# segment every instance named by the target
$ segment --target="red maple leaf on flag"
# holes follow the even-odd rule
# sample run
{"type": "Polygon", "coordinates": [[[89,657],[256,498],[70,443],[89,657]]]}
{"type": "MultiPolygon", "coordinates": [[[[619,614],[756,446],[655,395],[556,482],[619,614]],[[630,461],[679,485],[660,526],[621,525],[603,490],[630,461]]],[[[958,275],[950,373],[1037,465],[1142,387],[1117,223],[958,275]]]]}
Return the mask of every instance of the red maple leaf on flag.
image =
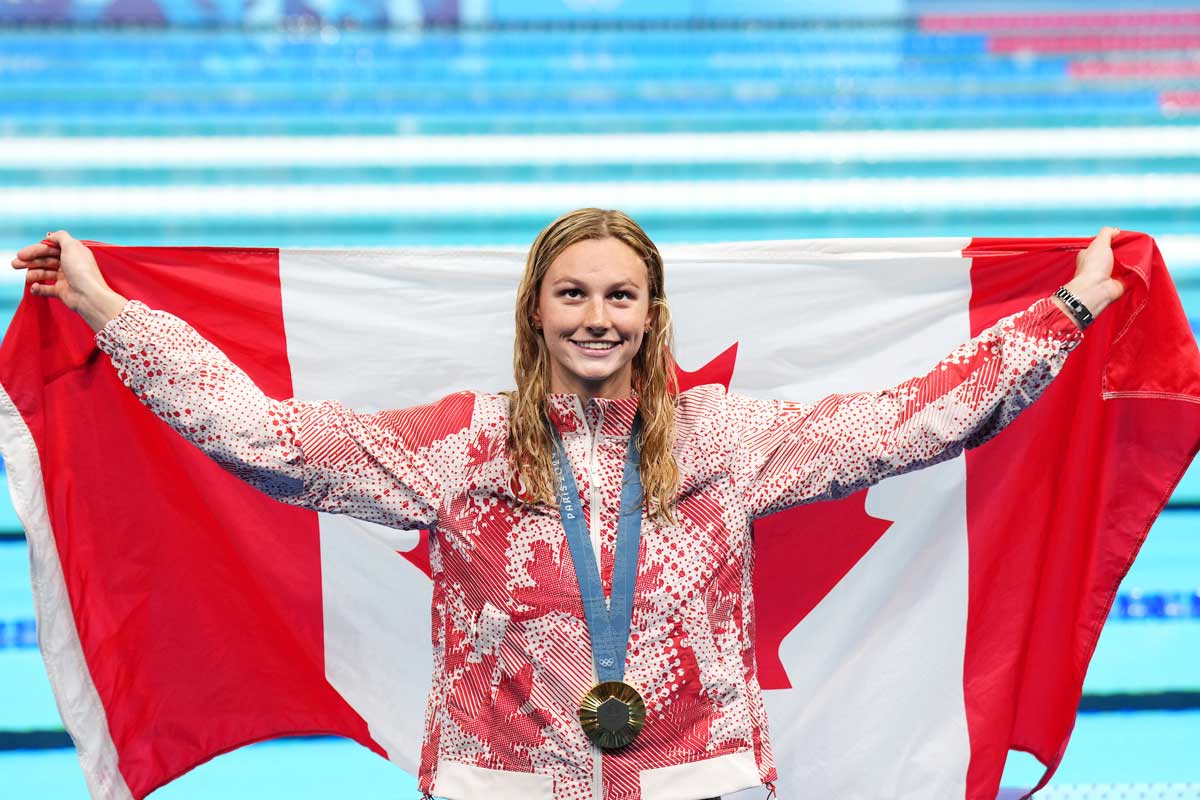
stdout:
{"type": "MultiPolygon", "coordinates": [[[[843,499],[801,506],[760,519],[754,524],[755,568],[753,581],[756,615],[756,655],[759,682],[763,689],[784,689],[792,687],[779,655],[783,640],[851,569],[892,524],[868,515],[865,509],[865,489],[843,499]]],[[[675,364],[680,392],[703,384],[720,383],[729,391],[736,360],[737,342],[694,372],[685,371],[675,364]]]]}

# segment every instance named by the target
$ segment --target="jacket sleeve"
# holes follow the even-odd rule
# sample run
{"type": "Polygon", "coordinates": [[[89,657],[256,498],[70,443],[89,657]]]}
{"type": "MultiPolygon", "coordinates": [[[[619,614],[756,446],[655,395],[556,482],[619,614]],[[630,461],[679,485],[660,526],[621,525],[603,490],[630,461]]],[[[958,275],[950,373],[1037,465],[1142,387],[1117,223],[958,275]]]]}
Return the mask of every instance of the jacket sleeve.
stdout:
{"type": "Polygon", "coordinates": [[[928,373],[882,391],[832,395],[812,404],[726,395],[726,411],[740,432],[731,461],[732,481],[752,519],[808,502],[842,497],[892,476],[947,460],[992,438],[1045,390],[1083,335],[1072,320],[1047,297],[1027,309],[1004,318],[948,354],[928,373]]]}
{"type": "Polygon", "coordinates": [[[132,300],[95,335],[96,344],[111,358],[120,379],[155,414],[230,473],[281,502],[319,511],[342,513],[397,528],[422,528],[434,525],[443,493],[442,478],[468,435],[475,400],[472,392],[458,392],[430,405],[368,414],[356,413],[335,401],[305,402],[294,399],[276,400],[265,395],[246,373],[184,321],[165,311],[150,309],[140,301],[132,300]]]}

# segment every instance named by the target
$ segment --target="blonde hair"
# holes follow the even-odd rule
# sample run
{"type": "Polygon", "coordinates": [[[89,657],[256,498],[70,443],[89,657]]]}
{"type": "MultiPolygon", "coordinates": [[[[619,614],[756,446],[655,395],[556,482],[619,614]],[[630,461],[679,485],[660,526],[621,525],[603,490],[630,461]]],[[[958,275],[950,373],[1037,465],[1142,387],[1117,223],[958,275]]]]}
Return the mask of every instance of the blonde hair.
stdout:
{"type": "Polygon", "coordinates": [[[639,224],[619,211],[585,207],[560,216],[538,234],[527,256],[525,271],[517,293],[515,315],[514,374],[517,390],[505,393],[511,403],[507,447],[512,480],[522,486],[529,501],[555,504],[552,462],[554,444],[545,422],[551,382],[550,357],[544,338],[531,320],[537,310],[542,281],[551,264],[568,247],[582,240],[614,238],[629,246],[641,258],[647,269],[650,299],[650,327],[632,363],[632,388],[639,393],[638,406],[642,421],[639,471],[642,480],[646,514],[665,524],[676,524],[673,509],[680,482],[680,472],[672,451],[678,386],[673,359],[673,325],[665,294],[662,256],[639,224]]]}

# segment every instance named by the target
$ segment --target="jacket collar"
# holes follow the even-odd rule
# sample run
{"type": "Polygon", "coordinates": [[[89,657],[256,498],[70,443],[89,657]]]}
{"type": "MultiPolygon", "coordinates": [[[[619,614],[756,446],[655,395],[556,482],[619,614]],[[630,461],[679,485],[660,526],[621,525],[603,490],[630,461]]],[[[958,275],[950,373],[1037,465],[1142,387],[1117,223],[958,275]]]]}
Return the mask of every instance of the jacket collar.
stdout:
{"type": "Polygon", "coordinates": [[[585,409],[578,395],[571,393],[548,393],[547,398],[547,409],[549,417],[564,437],[571,434],[585,434],[595,430],[597,423],[601,424],[600,435],[607,437],[629,437],[638,407],[638,393],[634,389],[630,397],[621,399],[595,398],[589,400],[585,409]]]}

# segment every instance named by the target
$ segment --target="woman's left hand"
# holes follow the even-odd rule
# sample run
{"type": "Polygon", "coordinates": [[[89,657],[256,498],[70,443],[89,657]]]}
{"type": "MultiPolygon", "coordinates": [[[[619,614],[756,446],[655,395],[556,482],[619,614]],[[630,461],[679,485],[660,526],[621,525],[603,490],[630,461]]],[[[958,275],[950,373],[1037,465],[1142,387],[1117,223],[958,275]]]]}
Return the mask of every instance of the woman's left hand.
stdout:
{"type": "MultiPolygon", "coordinates": [[[[1104,308],[1122,296],[1125,289],[1121,281],[1112,277],[1113,264],[1112,237],[1121,231],[1113,227],[1104,227],[1088,246],[1077,254],[1075,276],[1066,286],[1067,290],[1084,304],[1094,316],[1098,316],[1104,308]]],[[[1065,309],[1066,305],[1056,300],[1065,309]]]]}

